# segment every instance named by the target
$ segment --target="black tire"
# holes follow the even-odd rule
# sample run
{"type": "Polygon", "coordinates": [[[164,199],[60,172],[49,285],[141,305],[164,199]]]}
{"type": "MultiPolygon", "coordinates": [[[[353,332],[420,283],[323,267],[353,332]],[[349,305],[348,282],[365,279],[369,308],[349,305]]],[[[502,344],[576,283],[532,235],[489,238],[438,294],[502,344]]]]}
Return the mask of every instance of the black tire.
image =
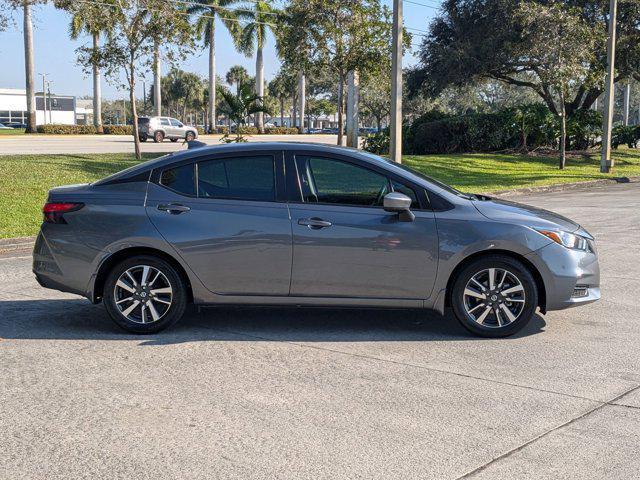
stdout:
{"type": "Polygon", "coordinates": [[[177,142],[178,139],[174,138],[172,138],[169,140],[173,143],[177,142]]]}
{"type": "Polygon", "coordinates": [[[141,134],[139,138],[141,142],[146,142],[148,139],[148,135],[144,134],[142,136],[141,134]]]}
{"type": "Polygon", "coordinates": [[[193,140],[195,139],[195,135],[193,132],[189,131],[188,131],[185,136],[185,140],[188,142],[193,140]]]}
{"type": "Polygon", "coordinates": [[[148,255],[141,255],[129,258],[119,263],[112,268],[105,281],[103,299],[107,311],[116,324],[128,332],[139,334],[149,334],[161,331],[175,324],[184,314],[188,299],[186,286],[184,281],[174,267],[163,259],[148,255]],[[116,284],[122,275],[128,270],[140,266],[148,266],[160,272],[164,275],[163,281],[167,281],[172,290],[171,303],[158,320],[145,323],[141,323],[131,320],[124,315],[116,303],[116,284]]]}
{"type": "MultiPolygon", "coordinates": [[[[535,314],[538,304],[538,293],[535,280],[527,267],[520,262],[508,256],[500,255],[490,255],[479,258],[468,265],[456,276],[451,293],[451,305],[457,319],[466,329],[475,334],[484,337],[496,338],[509,336],[516,333],[526,326],[535,314]],[[508,272],[516,277],[508,276],[507,281],[513,280],[512,285],[519,281],[522,287],[522,293],[512,294],[522,299],[517,303],[507,301],[508,296],[503,295],[495,285],[499,279],[494,284],[494,290],[488,289],[488,269],[497,269],[508,272]],[[486,288],[485,292],[480,292],[487,298],[477,300],[473,297],[465,296],[465,290],[474,277],[482,279],[483,275],[487,275],[487,282],[481,282],[486,288]],[[466,303],[471,301],[478,302],[473,306],[478,306],[478,312],[484,312],[488,307],[487,303],[492,304],[487,317],[479,323],[474,316],[468,312],[466,303]],[[517,313],[515,320],[508,322],[503,308],[508,308],[512,314],[517,313]],[[496,316],[496,310],[498,310],[501,321],[496,316]],[[500,322],[506,323],[500,327],[500,322]]],[[[502,288],[504,292],[510,288],[502,288]]],[[[483,316],[478,313],[477,318],[483,316]]],[[[476,290],[481,291],[478,286],[476,290]]]]}
{"type": "Polygon", "coordinates": [[[153,138],[155,143],[161,143],[164,139],[164,133],[160,131],[154,133],[154,137],[153,138]]]}

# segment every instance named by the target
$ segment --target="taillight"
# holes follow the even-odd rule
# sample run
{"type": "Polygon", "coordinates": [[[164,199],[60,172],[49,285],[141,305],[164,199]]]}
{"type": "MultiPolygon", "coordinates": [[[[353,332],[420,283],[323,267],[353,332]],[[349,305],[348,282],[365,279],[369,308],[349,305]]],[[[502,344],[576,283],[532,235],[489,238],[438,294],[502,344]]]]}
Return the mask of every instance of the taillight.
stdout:
{"type": "Polygon", "coordinates": [[[67,223],[63,215],[66,213],[76,211],[82,208],[85,204],[81,203],[59,202],[52,203],[46,203],[43,208],[44,222],[51,223],[63,224],[67,223]]]}

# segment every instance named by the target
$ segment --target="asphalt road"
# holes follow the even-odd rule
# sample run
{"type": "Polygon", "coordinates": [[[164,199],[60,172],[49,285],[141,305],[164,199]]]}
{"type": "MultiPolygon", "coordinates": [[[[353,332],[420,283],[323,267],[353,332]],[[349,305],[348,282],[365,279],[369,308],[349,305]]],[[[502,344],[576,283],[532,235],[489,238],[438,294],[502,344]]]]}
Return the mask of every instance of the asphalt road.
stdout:
{"type": "Polygon", "coordinates": [[[638,312],[640,249],[640,184],[593,188],[586,191],[545,194],[518,199],[574,217],[596,236],[601,257],[603,300],[590,306],[539,316],[518,336],[497,341],[469,337],[452,319],[422,312],[290,309],[209,309],[201,313],[194,311],[171,331],[143,338],[122,333],[111,323],[103,309],[77,297],[39,288],[30,273],[30,259],[17,253],[0,260],[0,477],[14,479],[131,478],[248,479],[404,479],[637,479],[640,468],[640,316],[638,312]]]}
{"type": "MultiPolygon", "coordinates": [[[[132,136],[108,135],[1,135],[0,140],[0,155],[31,154],[84,154],[107,153],[132,153],[134,148],[132,136]]],[[[249,142],[271,142],[278,141],[309,142],[336,145],[337,135],[306,134],[304,135],[273,135],[245,136],[249,142]]],[[[141,144],[142,152],[159,152],[163,153],[186,149],[186,145],[181,141],[174,143],[167,140],[161,143],[156,143],[148,141],[141,144]]],[[[220,135],[203,135],[199,140],[211,145],[220,145],[220,135]]]]}

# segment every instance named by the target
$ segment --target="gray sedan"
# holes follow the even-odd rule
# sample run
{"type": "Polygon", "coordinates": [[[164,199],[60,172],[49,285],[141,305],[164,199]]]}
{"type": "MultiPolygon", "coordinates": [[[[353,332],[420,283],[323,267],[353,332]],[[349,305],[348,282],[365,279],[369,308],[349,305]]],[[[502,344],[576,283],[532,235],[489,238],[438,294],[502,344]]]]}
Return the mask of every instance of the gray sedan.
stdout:
{"type": "Polygon", "coordinates": [[[180,320],[188,303],[203,305],[238,304],[263,305],[379,307],[432,309],[442,313],[450,306],[463,326],[477,335],[501,337],[515,333],[527,324],[538,308],[543,312],[585,304],[600,298],[598,261],[593,237],[575,222],[550,212],[480,195],[464,194],[411,169],[356,150],[310,144],[258,143],[195,148],[148,161],[96,182],[51,189],[44,211],[44,221],[34,249],[33,271],[42,286],[83,295],[93,302],[103,302],[113,321],[130,332],[153,334],[180,320]]]}

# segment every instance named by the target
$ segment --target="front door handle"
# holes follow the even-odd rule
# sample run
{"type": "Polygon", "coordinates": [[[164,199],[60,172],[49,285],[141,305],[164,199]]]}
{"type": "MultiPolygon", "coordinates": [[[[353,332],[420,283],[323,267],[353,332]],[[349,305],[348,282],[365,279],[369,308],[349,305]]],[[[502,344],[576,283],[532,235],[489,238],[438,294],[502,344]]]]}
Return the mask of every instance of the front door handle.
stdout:
{"type": "Polygon", "coordinates": [[[191,210],[191,208],[187,206],[181,204],[177,204],[171,203],[173,204],[161,204],[157,206],[158,210],[164,211],[175,215],[187,212],[191,210]]]}
{"type": "Polygon", "coordinates": [[[309,218],[303,218],[298,220],[298,224],[300,225],[309,227],[311,229],[318,229],[330,227],[332,226],[332,223],[317,217],[313,217],[309,218]]]}

